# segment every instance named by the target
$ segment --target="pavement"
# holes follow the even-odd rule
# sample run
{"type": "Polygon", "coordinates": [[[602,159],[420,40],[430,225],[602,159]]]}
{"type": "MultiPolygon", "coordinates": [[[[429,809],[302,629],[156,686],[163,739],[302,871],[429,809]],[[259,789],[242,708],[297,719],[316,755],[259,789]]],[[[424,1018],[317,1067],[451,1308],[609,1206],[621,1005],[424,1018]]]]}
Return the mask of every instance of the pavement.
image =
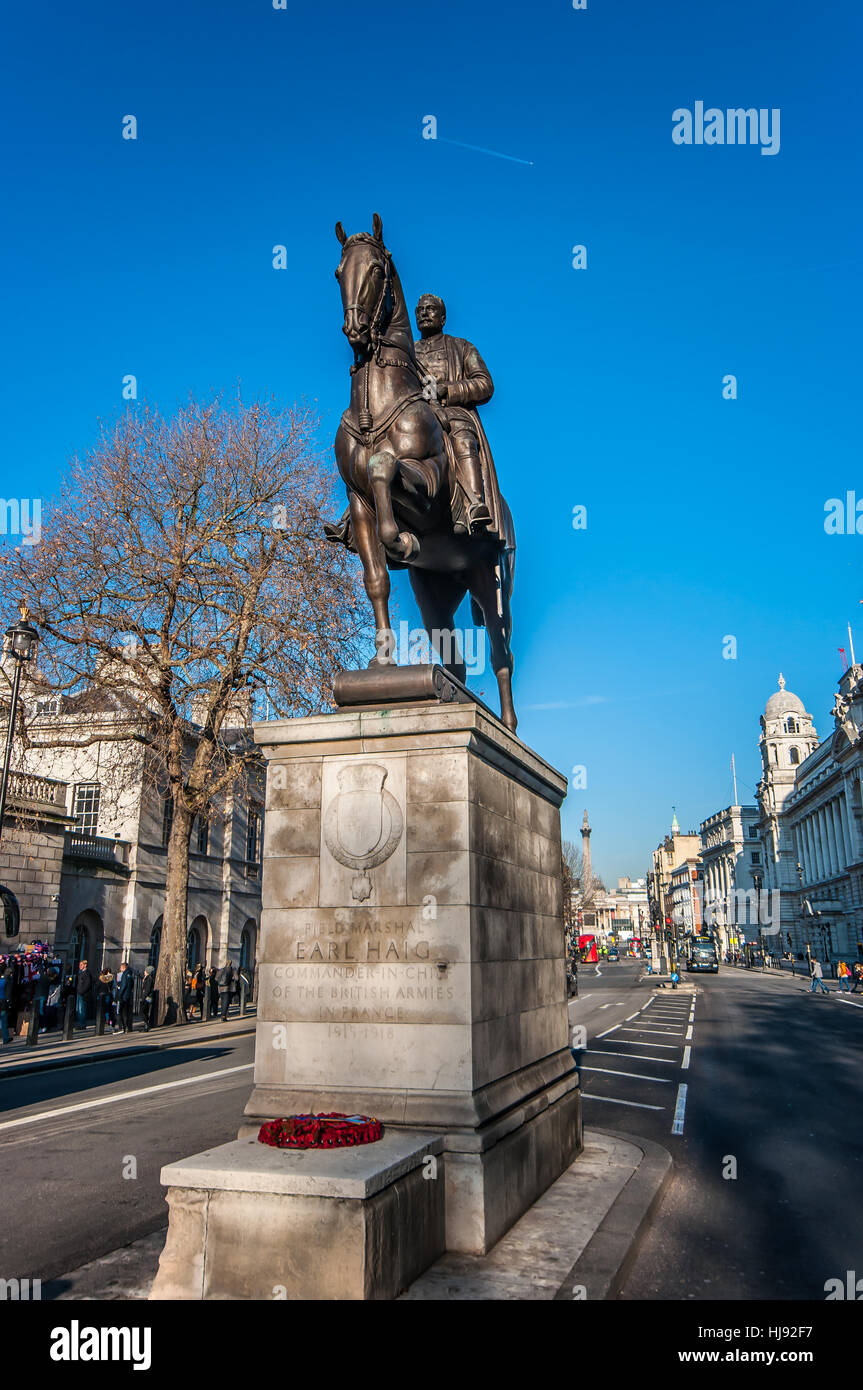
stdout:
{"type": "Polygon", "coordinates": [[[143,1024],[137,1024],[131,1033],[107,1032],[100,1037],[92,1027],[65,1042],[59,1033],[40,1034],[38,1043],[29,1047],[24,1039],[16,1038],[0,1050],[0,1077],[33,1073],[64,1067],[116,1060],[196,1043],[254,1032],[256,1027],[254,1006],[249,1006],[245,1016],[241,1016],[235,1005],[224,1024],[218,1019],[167,1026],[145,1031],[143,1024]]]}

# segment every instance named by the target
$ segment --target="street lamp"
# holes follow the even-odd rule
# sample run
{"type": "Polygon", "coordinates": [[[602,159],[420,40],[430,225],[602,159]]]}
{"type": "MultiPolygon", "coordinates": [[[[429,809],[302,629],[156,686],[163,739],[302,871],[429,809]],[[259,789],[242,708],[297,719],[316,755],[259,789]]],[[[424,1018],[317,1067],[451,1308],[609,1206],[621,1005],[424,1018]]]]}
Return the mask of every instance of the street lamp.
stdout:
{"type": "Polygon", "coordinates": [[[33,660],[39,638],[38,630],[27,620],[29,615],[25,602],[19,609],[21,619],[6,630],[3,643],[3,655],[13,657],[15,666],[5,752],[0,787],[0,837],[2,837],[13,739],[21,675],[24,664],[33,660]]]}

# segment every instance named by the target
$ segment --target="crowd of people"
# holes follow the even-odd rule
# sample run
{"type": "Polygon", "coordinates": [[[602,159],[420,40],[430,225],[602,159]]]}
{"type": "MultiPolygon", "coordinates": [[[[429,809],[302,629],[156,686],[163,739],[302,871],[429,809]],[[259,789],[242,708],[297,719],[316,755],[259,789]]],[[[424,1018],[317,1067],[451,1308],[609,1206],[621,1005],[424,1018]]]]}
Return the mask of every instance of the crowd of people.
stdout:
{"type": "MultiPolygon", "coordinates": [[[[120,1033],[132,1032],[136,1005],[143,1019],[145,1032],[150,1030],[156,969],[150,964],[145,968],[137,991],[137,976],[125,960],[116,973],[106,966],[94,973],[86,959],[81,960],[75,973],[63,974],[63,962],[47,945],[37,942],[0,958],[0,1037],[5,1047],[21,1032],[31,1004],[36,1004],[36,1025],[40,1033],[62,1028],[69,998],[74,998],[75,1030],[84,1030],[95,1016],[98,1030],[120,1033]]],[[[233,998],[245,987],[246,997],[251,997],[252,975],[246,967],[236,970],[230,960],[220,969],[197,966],[186,971],[184,1003],[188,1018],[200,1018],[218,1015],[225,1021],[233,998]]]]}

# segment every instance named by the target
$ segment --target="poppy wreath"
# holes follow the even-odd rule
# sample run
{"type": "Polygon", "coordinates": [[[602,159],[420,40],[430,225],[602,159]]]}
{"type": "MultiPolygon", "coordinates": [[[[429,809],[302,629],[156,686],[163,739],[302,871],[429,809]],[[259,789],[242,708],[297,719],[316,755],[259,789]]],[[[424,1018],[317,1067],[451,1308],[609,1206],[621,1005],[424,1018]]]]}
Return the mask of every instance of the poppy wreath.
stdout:
{"type": "Polygon", "coordinates": [[[293,1115],[263,1124],[259,1130],[258,1141],[273,1147],[296,1149],[324,1149],[345,1147],[375,1142],[382,1137],[383,1127],[380,1121],[372,1117],[355,1115],[351,1116],[336,1112],[325,1114],[293,1115]]]}

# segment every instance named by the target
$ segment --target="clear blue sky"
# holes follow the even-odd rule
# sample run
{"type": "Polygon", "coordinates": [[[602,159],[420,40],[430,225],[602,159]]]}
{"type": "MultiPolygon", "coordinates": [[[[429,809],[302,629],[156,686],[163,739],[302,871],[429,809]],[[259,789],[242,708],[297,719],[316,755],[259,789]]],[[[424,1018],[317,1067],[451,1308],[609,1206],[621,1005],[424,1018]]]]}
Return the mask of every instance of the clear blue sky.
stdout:
{"type": "MultiPolygon", "coordinates": [[[[427,289],[447,298],[450,331],[476,342],[496,379],[496,395],[483,414],[518,533],[515,610],[516,696],[523,738],[563,771],[584,763],[589,784],[566,801],[563,832],[573,837],[588,806],[596,867],[607,877],[642,873],[676,806],[684,830],[731,800],[730,754],[736,752],[742,797],[749,801],[758,775],[758,717],[781,669],[825,733],[849,617],[863,652],[862,537],[824,535],[824,501],[863,487],[860,459],[860,8],[846,0],[826,8],[797,0],[589,1],[585,12],[564,1],[461,0],[428,5],[342,0],[273,10],[272,0],[151,0],[145,5],[55,2],[9,13],[2,105],[4,145],[3,495],[51,496],[69,453],[88,448],[101,418],[120,410],[122,376],[135,373],[141,395],[164,406],[241,381],[244,393],[316,400],[327,441],[347,400],[349,351],[340,331],[335,220],[360,231],[377,209],[411,304],[427,289]],[[766,157],[755,147],[674,145],[671,112],[700,100],[715,107],[781,108],[781,152],[766,157]],[[588,270],[571,269],[573,244],[587,244],[588,270]],[[439,140],[421,139],[422,116],[437,116],[439,140]],[[288,246],[290,269],[271,268],[275,243],[288,246]],[[739,399],[722,400],[724,374],[738,376],[739,399]],[[137,116],[138,141],[120,138],[124,115],[137,116]],[[573,505],[588,506],[587,530],[571,528],[573,505]],[[738,660],[722,660],[724,635],[737,636],[738,660]]],[[[397,579],[398,618],[416,615],[405,581],[397,579]]],[[[496,701],[493,676],[479,684],[496,701]]]]}

